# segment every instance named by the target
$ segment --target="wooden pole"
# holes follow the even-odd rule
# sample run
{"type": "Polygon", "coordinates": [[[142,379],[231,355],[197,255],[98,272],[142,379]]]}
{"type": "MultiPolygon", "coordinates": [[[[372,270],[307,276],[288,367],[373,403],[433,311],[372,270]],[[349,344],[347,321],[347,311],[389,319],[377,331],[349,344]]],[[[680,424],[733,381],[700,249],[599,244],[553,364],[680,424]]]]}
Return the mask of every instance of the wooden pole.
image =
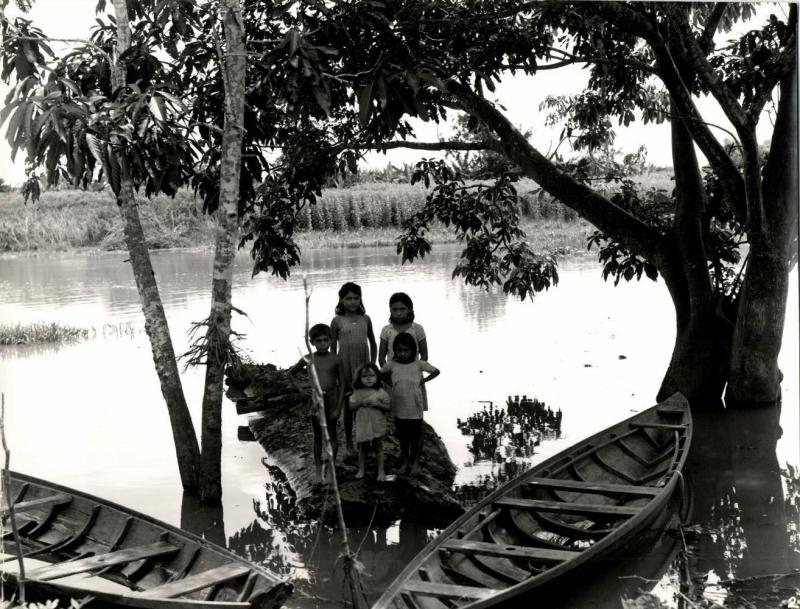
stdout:
{"type": "Polygon", "coordinates": [[[10,469],[10,451],[6,442],[4,425],[5,417],[5,405],[4,394],[0,394],[0,437],[2,443],[5,459],[3,473],[3,494],[6,498],[13,535],[16,546],[16,555],[19,565],[19,572],[18,579],[19,585],[18,589],[20,605],[24,606],[26,602],[25,587],[25,570],[20,537],[16,522],[15,513],[10,491],[11,490],[10,469]]]}
{"type": "Polygon", "coordinates": [[[312,399],[317,412],[323,437],[323,443],[329,466],[328,468],[333,492],[339,526],[342,537],[342,555],[345,579],[350,589],[352,602],[355,609],[369,609],[369,604],[365,596],[363,587],[361,583],[359,567],[356,556],[350,550],[346,526],[343,513],[336,475],[333,451],[327,427],[327,419],[324,407],[323,395],[312,355],[312,350],[308,335],[309,329],[309,306],[311,294],[308,288],[307,278],[303,279],[305,299],[305,330],[304,337],[308,355],[308,362],[309,378],[312,389],[312,399]]]}

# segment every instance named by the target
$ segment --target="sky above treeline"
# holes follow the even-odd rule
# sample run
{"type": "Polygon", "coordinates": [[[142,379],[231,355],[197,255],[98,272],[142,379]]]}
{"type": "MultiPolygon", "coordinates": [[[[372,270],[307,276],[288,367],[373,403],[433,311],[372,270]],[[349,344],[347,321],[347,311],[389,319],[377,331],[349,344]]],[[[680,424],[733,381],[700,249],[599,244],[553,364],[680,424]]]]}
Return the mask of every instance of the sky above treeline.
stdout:
{"type": "MultiPolygon", "coordinates": [[[[545,114],[539,110],[539,104],[549,95],[566,95],[578,93],[586,79],[586,70],[578,66],[568,68],[541,72],[534,77],[509,75],[497,86],[496,97],[505,108],[510,119],[516,126],[532,132],[532,144],[545,154],[558,144],[560,128],[545,127],[545,114]]],[[[49,37],[87,39],[97,16],[95,12],[96,0],[36,0],[33,8],[25,17],[31,20],[49,37]]],[[[634,152],[642,145],[646,146],[649,163],[661,167],[672,167],[669,125],[644,125],[638,121],[627,128],[614,126],[617,135],[614,147],[625,153],[634,152]]],[[[14,163],[11,159],[9,147],[5,139],[5,124],[0,129],[0,178],[13,185],[21,183],[24,178],[24,152],[20,151],[14,163]]],[[[400,149],[382,153],[371,153],[365,158],[368,168],[380,169],[391,163],[397,166],[407,163],[412,164],[424,156],[431,157],[434,153],[400,149]]],[[[433,141],[449,139],[453,132],[449,124],[427,124],[417,120],[412,120],[419,141],[433,141]]],[[[696,102],[709,122],[731,131],[730,125],[713,100],[704,97],[696,102]]],[[[753,24],[758,23],[772,11],[782,16],[788,13],[788,4],[777,5],[764,3],[753,24]]],[[[763,116],[759,128],[759,137],[762,141],[769,138],[771,127],[767,118],[763,116]]],[[[6,85],[0,83],[0,95],[4,98],[8,90],[6,85]]],[[[11,16],[20,14],[15,8],[10,8],[6,11],[11,16]]],[[[53,44],[54,51],[65,48],[65,45],[53,44]]],[[[727,137],[721,130],[717,134],[722,141],[727,137]]],[[[558,152],[569,153],[563,144],[558,152]]]]}

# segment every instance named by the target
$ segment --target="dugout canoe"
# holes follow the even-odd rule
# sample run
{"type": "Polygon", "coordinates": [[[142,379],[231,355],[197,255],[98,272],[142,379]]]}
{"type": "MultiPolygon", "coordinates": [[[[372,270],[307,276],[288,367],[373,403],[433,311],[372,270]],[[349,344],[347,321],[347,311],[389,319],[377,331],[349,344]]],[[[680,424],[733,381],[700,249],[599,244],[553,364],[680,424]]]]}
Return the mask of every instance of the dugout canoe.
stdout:
{"type": "MultiPolygon", "coordinates": [[[[11,482],[8,496],[13,506],[26,568],[25,586],[28,599],[80,599],[90,595],[89,607],[160,609],[277,609],[291,593],[292,585],[269,571],[195,535],[127,508],[81,492],[19,473],[10,472],[11,482]]],[[[2,498],[2,547],[5,554],[3,587],[18,588],[17,551],[9,516],[8,499],[2,498]]]]}
{"type": "Polygon", "coordinates": [[[666,520],[665,514],[674,508],[673,495],[682,485],[682,473],[692,437],[692,421],[688,403],[679,393],[669,399],[584,440],[550,458],[493,492],[452,524],[417,555],[374,604],[372,609],[476,609],[490,607],[527,607],[551,594],[557,595],[560,586],[574,586],[577,581],[630,550],[648,529],[666,520]]]}

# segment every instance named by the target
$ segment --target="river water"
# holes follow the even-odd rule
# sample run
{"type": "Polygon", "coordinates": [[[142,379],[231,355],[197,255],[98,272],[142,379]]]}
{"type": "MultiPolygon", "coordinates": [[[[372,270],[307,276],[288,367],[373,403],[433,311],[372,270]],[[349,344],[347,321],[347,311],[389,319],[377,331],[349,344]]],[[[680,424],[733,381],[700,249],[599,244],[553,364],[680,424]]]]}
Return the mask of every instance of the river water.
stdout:
{"type": "MultiPolygon", "coordinates": [[[[524,302],[469,287],[449,277],[459,254],[454,246],[439,246],[423,262],[402,266],[391,247],[305,252],[303,266],[287,281],[263,275],[251,278],[248,257],[237,258],[233,303],[247,315],[234,317],[234,329],[245,335],[242,345],[254,360],[286,366],[300,357],[304,324],[302,276],[312,285],[311,321],[330,322],[340,284],[353,280],[363,285],[365,306],[378,333],[388,316],[388,295],[401,289],[413,297],[417,319],[426,329],[431,362],[443,371],[428,387],[430,408],[426,417],[442,437],[459,470],[456,482],[465,498],[510,475],[524,463],[534,463],[652,403],[669,358],[674,334],[674,314],[664,283],[648,281],[615,286],[602,280],[597,263],[586,260],[562,261],[559,286],[524,302]],[[561,439],[544,439],[529,457],[512,457],[502,445],[493,455],[475,449],[474,433],[462,434],[458,422],[513,394],[534,397],[563,414],[561,439]]],[[[12,452],[12,468],[98,495],[206,535],[297,580],[300,589],[291,606],[337,606],[342,596],[335,561],[339,547],[333,532],[297,520],[279,474],[264,467],[260,445],[237,440],[237,429],[248,422],[226,401],[223,422],[223,508],[203,511],[181,495],[168,420],[153,367],[135,286],[123,253],[0,259],[1,322],[57,321],[95,329],[94,338],[69,346],[0,348],[0,389],[5,394],[7,435],[12,452]]],[[[752,576],[798,565],[797,479],[777,469],[800,465],[798,410],[798,294],[796,270],[792,277],[785,335],[780,361],[784,373],[783,408],[772,416],[744,421],[742,413],[707,424],[709,435],[725,428],[726,453],[712,452],[700,459],[717,467],[713,480],[699,483],[695,506],[696,539],[689,541],[695,574],[705,575],[707,594],[717,602],[731,594],[713,585],[716,579],[752,576]],[[765,492],[770,498],[767,517],[758,502],[765,492]],[[759,514],[748,532],[749,513],[759,514]],[[730,508],[719,523],[722,504],[730,508]],[[744,499],[752,497],[750,513],[744,499]]],[[[153,259],[177,352],[186,351],[188,327],[208,315],[211,253],[194,251],[154,252],[153,259]]],[[[352,542],[361,546],[369,592],[379,592],[434,532],[406,522],[387,527],[353,530],[352,542]]],[[[680,583],[666,561],[648,577],[662,600],[672,607],[680,583]]],[[[189,369],[182,379],[196,425],[199,421],[203,372],[189,369]]],[[[619,590],[593,600],[618,607],[619,590]]]]}

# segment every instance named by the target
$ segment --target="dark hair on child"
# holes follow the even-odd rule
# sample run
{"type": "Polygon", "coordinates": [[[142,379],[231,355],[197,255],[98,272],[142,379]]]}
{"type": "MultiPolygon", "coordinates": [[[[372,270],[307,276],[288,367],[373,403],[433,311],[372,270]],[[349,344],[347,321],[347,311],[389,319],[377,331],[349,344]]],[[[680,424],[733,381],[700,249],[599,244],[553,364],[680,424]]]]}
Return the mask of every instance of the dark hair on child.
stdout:
{"type": "MultiPolygon", "coordinates": [[[[415,318],[413,307],[413,303],[410,297],[406,293],[402,292],[398,292],[391,295],[389,302],[390,308],[394,303],[399,302],[405,305],[409,310],[407,316],[407,322],[413,322],[415,318]]],[[[388,321],[391,323],[392,322],[391,313],[388,321]]]]}
{"type": "Polygon", "coordinates": [[[398,348],[407,348],[411,350],[412,360],[417,358],[418,349],[416,342],[413,336],[407,332],[400,332],[394,339],[392,345],[394,355],[398,348]]]}
{"type": "MultiPolygon", "coordinates": [[[[340,301],[336,304],[335,313],[337,315],[344,315],[346,311],[340,300],[350,292],[358,295],[361,299],[362,293],[361,287],[357,284],[353,282],[347,282],[342,285],[338,292],[338,294],[340,301]]],[[[365,308],[362,300],[359,306],[359,313],[363,315],[365,312],[365,308]]]]}
{"type": "Polygon", "coordinates": [[[358,368],[355,374],[352,385],[354,389],[359,389],[364,388],[361,378],[364,371],[371,370],[376,374],[377,381],[373,388],[375,389],[379,389],[383,387],[380,370],[376,364],[372,363],[368,363],[358,368]]]}
{"type": "Polygon", "coordinates": [[[308,333],[309,339],[312,342],[321,336],[325,336],[332,339],[332,334],[331,329],[328,325],[321,323],[313,325],[310,329],[308,333]]]}

